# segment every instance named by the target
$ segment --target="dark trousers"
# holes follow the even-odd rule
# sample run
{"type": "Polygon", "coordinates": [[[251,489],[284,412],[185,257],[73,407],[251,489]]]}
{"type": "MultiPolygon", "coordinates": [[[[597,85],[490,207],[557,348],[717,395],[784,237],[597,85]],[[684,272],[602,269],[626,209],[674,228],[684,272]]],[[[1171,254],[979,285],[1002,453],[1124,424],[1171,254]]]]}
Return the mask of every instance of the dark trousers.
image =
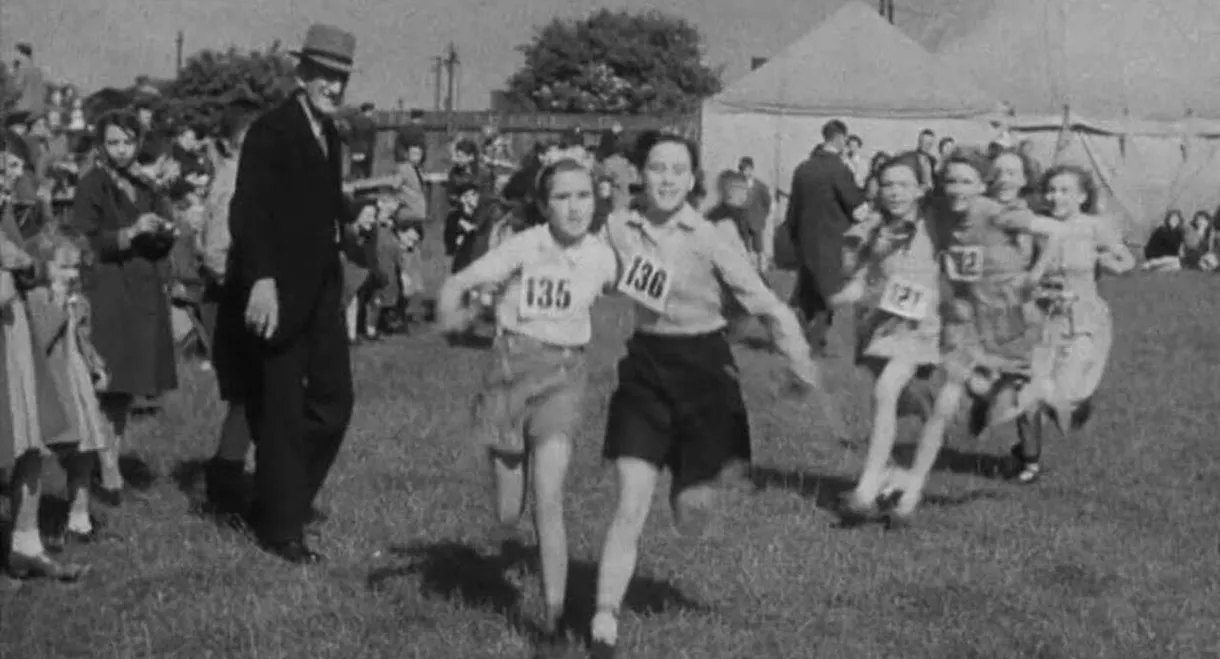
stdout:
{"type": "Polygon", "coordinates": [[[261,539],[272,543],[300,539],[313,503],[337,455],[349,423],[354,402],[349,348],[340,304],[341,282],[337,274],[326,281],[315,305],[312,318],[301,333],[284,344],[269,347],[265,344],[256,351],[257,386],[247,393],[247,414],[256,452],[254,523],[261,539]]]}
{"type": "Polygon", "coordinates": [[[801,266],[798,270],[790,304],[797,309],[805,326],[806,336],[812,350],[819,353],[824,353],[827,347],[829,332],[833,322],[834,314],[815,277],[807,268],[801,266]]]}

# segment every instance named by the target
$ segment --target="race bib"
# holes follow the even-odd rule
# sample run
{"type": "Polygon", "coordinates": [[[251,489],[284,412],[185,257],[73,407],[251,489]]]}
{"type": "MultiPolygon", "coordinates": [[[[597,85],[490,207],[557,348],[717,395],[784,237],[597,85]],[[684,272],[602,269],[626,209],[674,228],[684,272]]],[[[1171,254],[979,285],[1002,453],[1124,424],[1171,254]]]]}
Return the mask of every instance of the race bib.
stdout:
{"type": "Polygon", "coordinates": [[[569,312],[572,306],[572,270],[561,268],[540,268],[527,270],[522,274],[519,305],[519,314],[523,319],[558,316],[569,312]]]}
{"type": "Polygon", "coordinates": [[[921,320],[927,316],[931,302],[932,295],[926,288],[899,278],[892,278],[886,281],[878,307],[883,311],[899,317],[911,320],[921,320]]]}
{"type": "Polygon", "coordinates": [[[982,246],[957,245],[949,247],[944,254],[944,262],[946,274],[951,281],[973,282],[981,280],[983,272],[984,255],[982,246]]]}
{"type": "Polygon", "coordinates": [[[618,291],[645,307],[657,313],[663,313],[672,283],[672,272],[664,263],[647,255],[637,255],[632,258],[624,275],[617,286],[618,291]]]}

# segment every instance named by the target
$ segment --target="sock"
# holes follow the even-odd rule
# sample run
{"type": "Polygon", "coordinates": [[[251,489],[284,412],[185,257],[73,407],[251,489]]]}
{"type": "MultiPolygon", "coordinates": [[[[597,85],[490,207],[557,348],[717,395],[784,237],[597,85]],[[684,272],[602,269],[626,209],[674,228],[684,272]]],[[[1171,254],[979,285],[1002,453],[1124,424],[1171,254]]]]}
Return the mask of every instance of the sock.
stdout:
{"type": "Polygon", "coordinates": [[[82,489],[74,494],[70,507],[67,526],[67,530],[77,533],[87,534],[91,532],[93,528],[90,516],[89,494],[87,489],[82,489]]]}
{"type": "Polygon", "coordinates": [[[39,532],[36,530],[14,530],[12,534],[11,551],[19,555],[33,557],[41,556],[45,551],[39,532]]]}
{"type": "Polygon", "coordinates": [[[91,533],[93,529],[92,523],[89,514],[87,510],[82,512],[73,510],[69,514],[67,525],[68,530],[75,533],[86,534],[91,533]]]}
{"type": "Polygon", "coordinates": [[[615,645],[617,642],[618,622],[616,617],[613,612],[605,610],[599,610],[595,615],[592,621],[591,628],[591,636],[594,641],[600,641],[609,645],[615,645]]]}

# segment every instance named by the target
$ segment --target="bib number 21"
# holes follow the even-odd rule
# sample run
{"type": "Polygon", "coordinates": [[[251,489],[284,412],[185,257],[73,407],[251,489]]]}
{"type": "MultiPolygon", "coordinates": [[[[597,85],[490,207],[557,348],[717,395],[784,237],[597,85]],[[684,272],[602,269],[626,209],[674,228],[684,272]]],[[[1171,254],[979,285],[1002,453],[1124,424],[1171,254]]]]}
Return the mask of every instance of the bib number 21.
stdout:
{"type": "Polygon", "coordinates": [[[621,292],[647,308],[659,313],[664,311],[671,284],[671,279],[668,269],[662,264],[645,256],[640,255],[633,258],[618,287],[621,292]]]}

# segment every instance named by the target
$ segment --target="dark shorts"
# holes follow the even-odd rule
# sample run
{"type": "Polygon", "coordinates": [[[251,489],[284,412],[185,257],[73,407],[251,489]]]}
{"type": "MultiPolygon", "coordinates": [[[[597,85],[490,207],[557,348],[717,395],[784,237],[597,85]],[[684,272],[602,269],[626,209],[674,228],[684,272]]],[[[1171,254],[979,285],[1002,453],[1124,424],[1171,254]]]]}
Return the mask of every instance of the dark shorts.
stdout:
{"type": "Polygon", "coordinates": [[[751,458],[749,425],[736,367],[725,333],[721,331],[703,335],[673,337],[637,334],[628,341],[627,352],[618,365],[618,386],[611,398],[603,454],[606,459],[637,458],[672,472],[674,495],[689,487],[716,482],[724,468],[737,461],[748,463],[751,458]]]}

